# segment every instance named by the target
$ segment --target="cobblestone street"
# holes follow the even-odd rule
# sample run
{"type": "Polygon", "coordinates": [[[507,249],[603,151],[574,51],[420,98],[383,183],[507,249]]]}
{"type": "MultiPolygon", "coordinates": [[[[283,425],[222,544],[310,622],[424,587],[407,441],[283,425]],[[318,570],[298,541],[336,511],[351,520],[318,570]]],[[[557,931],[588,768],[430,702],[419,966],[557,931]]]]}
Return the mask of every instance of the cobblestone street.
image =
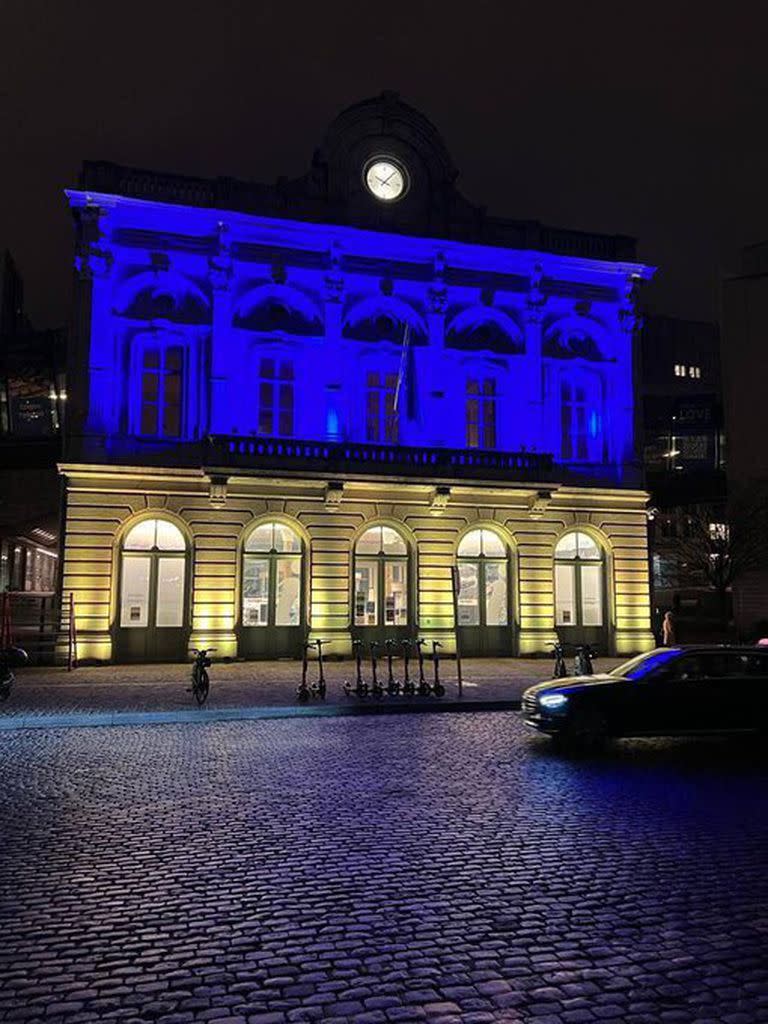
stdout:
{"type": "Polygon", "coordinates": [[[569,760],[525,732],[514,714],[487,713],[6,732],[1,738],[0,1020],[53,1023],[109,1020],[169,1024],[203,1021],[257,1024],[309,1021],[349,1024],[534,1022],[556,1024],[621,1021],[630,1024],[751,1024],[768,1021],[768,833],[765,797],[768,760],[757,745],[726,741],[617,743],[598,758],[569,760]]]}

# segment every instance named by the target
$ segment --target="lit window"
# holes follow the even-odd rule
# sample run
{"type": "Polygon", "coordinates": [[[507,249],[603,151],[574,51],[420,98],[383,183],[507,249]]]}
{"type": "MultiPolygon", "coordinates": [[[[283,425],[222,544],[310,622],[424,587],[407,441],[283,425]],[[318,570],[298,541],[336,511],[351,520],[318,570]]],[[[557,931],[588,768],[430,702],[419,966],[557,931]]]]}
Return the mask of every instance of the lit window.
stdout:
{"type": "Polygon", "coordinates": [[[483,379],[468,379],[466,387],[466,447],[492,449],[496,447],[496,381],[492,377],[483,379]]]}
{"type": "Polygon", "coordinates": [[[556,623],[557,627],[599,627],[603,626],[604,582],[603,551],[588,534],[573,531],[560,539],[555,550],[555,577],[556,623]]]}
{"type": "Polygon", "coordinates": [[[709,535],[712,540],[727,541],[729,537],[729,528],[728,524],[720,522],[709,522],[709,535]]]}
{"type": "Polygon", "coordinates": [[[404,627],[408,625],[408,550],[404,540],[393,528],[385,526],[373,526],[363,533],[355,545],[354,574],[354,625],[360,627],[404,627]]]}
{"type": "Polygon", "coordinates": [[[259,363],[258,420],[258,431],[261,435],[279,437],[292,437],[294,432],[294,374],[293,365],[290,361],[262,358],[259,363]]]}
{"type": "Polygon", "coordinates": [[[144,436],[179,438],[182,432],[182,405],[183,351],[182,346],[148,347],[142,355],[140,433],[144,436]]]}
{"type": "Polygon", "coordinates": [[[399,438],[399,427],[397,413],[395,409],[395,397],[397,385],[397,375],[393,373],[384,373],[369,371],[366,378],[366,440],[375,443],[397,443],[399,438]]]}
{"type": "Polygon", "coordinates": [[[560,392],[560,411],[561,457],[564,461],[593,462],[600,461],[602,424],[602,418],[599,406],[599,380],[585,374],[578,374],[561,379],[560,392]]]}

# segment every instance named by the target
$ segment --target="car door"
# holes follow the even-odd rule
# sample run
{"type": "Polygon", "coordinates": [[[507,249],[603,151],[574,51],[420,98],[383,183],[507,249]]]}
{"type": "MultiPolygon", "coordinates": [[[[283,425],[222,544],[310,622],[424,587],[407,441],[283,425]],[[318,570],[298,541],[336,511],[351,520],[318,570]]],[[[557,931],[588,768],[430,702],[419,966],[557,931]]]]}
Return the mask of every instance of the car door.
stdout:
{"type": "Polygon", "coordinates": [[[768,724],[768,653],[755,651],[735,651],[730,654],[731,666],[727,682],[723,688],[720,712],[723,727],[737,729],[767,728],[768,724]]]}
{"type": "Polygon", "coordinates": [[[667,664],[661,666],[645,680],[636,711],[639,723],[643,723],[645,732],[672,733],[703,728],[706,718],[701,701],[706,699],[704,682],[706,675],[703,653],[696,652],[683,655],[667,664]]]}

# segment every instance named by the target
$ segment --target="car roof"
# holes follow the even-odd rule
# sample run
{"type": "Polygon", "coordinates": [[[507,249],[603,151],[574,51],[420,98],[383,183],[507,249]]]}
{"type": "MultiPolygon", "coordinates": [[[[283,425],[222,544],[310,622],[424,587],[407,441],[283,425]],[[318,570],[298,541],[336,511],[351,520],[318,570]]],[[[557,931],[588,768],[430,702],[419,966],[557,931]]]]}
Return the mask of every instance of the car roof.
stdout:
{"type": "Polygon", "coordinates": [[[708,644],[702,643],[700,644],[686,644],[688,645],[675,644],[672,649],[680,651],[681,653],[692,652],[724,652],[747,653],[768,653],[768,644],[762,647],[755,644],[708,644]]]}

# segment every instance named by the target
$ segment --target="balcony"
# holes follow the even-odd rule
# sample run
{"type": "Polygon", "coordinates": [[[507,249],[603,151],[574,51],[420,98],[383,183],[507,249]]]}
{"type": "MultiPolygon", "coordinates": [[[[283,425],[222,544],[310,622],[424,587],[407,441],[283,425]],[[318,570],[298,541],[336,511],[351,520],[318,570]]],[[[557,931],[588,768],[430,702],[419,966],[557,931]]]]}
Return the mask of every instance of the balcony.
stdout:
{"type": "Polygon", "coordinates": [[[209,438],[206,465],[233,471],[262,471],[306,473],[341,476],[372,475],[394,477],[414,477],[445,480],[475,479],[480,480],[547,482],[553,477],[553,459],[551,455],[541,453],[378,445],[374,444],[266,438],[249,438],[219,435],[209,438]]]}

